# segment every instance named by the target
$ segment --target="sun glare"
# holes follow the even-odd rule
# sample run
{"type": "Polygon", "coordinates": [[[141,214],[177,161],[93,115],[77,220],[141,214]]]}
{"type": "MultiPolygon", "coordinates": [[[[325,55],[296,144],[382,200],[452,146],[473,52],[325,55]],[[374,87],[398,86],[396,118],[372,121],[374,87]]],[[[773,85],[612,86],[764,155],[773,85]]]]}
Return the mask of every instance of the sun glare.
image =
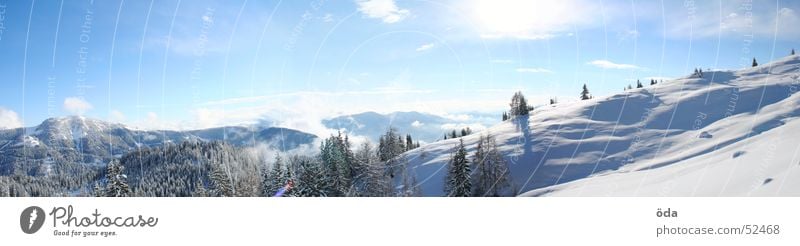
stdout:
{"type": "Polygon", "coordinates": [[[564,19],[569,19],[570,11],[556,1],[503,0],[476,0],[474,4],[474,9],[475,17],[480,26],[481,30],[489,34],[500,35],[519,35],[523,34],[538,35],[546,34],[564,23],[564,19]]]}

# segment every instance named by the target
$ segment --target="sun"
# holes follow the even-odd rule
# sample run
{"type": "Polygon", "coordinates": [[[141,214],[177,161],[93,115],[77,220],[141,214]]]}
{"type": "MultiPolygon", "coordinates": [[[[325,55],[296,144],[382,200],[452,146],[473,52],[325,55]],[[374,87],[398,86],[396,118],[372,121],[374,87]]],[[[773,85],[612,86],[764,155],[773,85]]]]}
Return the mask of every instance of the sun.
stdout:
{"type": "Polygon", "coordinates": [[[539,35],[546,34],[559,26],[565,17],[565,5],[559,4],[559,1],[542,1],[520,0],[475,0],[473,6],[475,18],[482,31],[488,34],[499,35],[522,35],[526,34],[535,35],[539,35]]]}
{"type": "Polygon", "coordinates": [[[475,4],[475,10],[477,19],[484,29],[488,31],[503,33],[509,33],[525,31],[530,25],[530,13],[535,7],[535,2],[520,0],[477,0],[475,4]]]}

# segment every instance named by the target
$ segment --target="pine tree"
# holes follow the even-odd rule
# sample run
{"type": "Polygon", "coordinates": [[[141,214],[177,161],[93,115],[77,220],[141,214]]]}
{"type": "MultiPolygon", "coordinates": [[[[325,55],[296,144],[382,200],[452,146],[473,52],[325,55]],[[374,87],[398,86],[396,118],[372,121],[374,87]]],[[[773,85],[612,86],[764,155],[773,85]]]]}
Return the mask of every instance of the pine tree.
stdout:
{"type": "Polygon", "coordinates": [[[195,185],[195,189],[192,195],[194,197],[208,197],[209,195],[209,193],[202,181],[198,179],[195,185]]]}
{"type": "Polygon", "coordinates": [[[93,191],[95,197],[104,197],[105,195],[105,191],[100,185],[98,182],[95,182],[94,186],[93,191]]]}
{"type": "Polygon", "coordinates": [[[232,184],[232,180],[228,174],[223,168],[224,168],[222,164],[212,164],[212,168],[209,174],[209,179],[213,187],[213,191],[217,196],[228,197],[233,197],[234,195],[232,184]]]}
{"type": "Polygon", "coordinates": [[[637,81],[637,87],[635,88],[643,88],[643,87],[642,83],[638,80],[637,81]]]}
{"type": "Polygon", "coordinates": [[[264,196],[269,197],[273,196],[277,191],[285,186],[289,180],[288,179],[288,170],[284,169],[283,160],[279,154],[275,156],[275,160],[272,166],[268,172],[265,168],[264,173],[265,173],[262,185],[263,193],[264,196]]]}
{"type": "Polygon", "coordinates": [[[583,89],[581,93],[580,99],[582,100],[586,100],[591,99],[591,96],[589,92],[588,88],[586,84],[584,84],[583,87],[583,89]]]}
{"type": "Polygon", "coordinates": [[[651,79],[650,84],[651,85],[655,85],[656,83],[657,82],[653,79],[651,79]]]}
{"type": "Polygon", "coordinates": [[[402,136],[398,136],[398,138],[397,142],[399,147],[398,147],[400,151],[399,153],[405,152],[406,148],[405,144],[405,140],[403,140],[402,136]]]}
{"type": "Polygon", "coordinates": [[[791,51],[791,55],[795,55],[795,51],[793,48],[791,51]]]}
{"type": "Polygon", "coordinates": [[[551,98],[550,100],[550,104],[553,105],[557,103],[557,98],[553,97],[555,98],[551,98]]]}
{"type": "Polygon", "coordinates": [[[471,195],[471,187],[470,176],[471,172],[469,162],[467,159],[467,153],[462,139],[457,149],[448,164],[448,171],[445,183],[445,192],[447,196],[456,197],[465,197],[471,195]]]}
{"type": "Polygon", "coordinates": [[[529,108],[527,104],[527,101],[521,91],[517,91],[512,97],[512,99],[510,105],[510,113],[509,117],[517,116],[522,115],[527,115],[529,112],[529,108]]]}
{"type": "Polygon", "coordinates": [[[755,58],[753,58],[752,67],[754,67],[758,66],[758,64],[755,58]]]}
{"type": "Polygon", "coordinates": [[[504,111],[502,114],[502,121],[504,121],[508,120],[508,114],[504,111]]]}
{"type": "Polygon", "coordinates": [[[377,156],[374,153],[372,145],[366,140],[355,153],[356,162],[360,171],[358,176],[355,181],[357,189],[356,190],[356,196],[364,196],[373,197],[386,196],[390,193],[391,187],[391,182],[382,174],[384,173],[383,168],[379,163],[377,156]]]}
{"type": "MultiPolygon", "coordinates": [[[[355,171],[352,164],[354,159],[352,152],[349,148],[349,138],[346,136],[342,137],[341,133],[337,136],[332,136],[324,140],[320,148],[320,152],[319,156],[326,178],[330,183],[332,189],[325,191],[327,196],[344,196],[352,187],[352,182],[355,175],[355,171]]],[[[397,141],[400,145],[396,153],[401,153],[406,150],[402,143],[404,141],[401,136],[397,136],[397,141]]]]}
{"type": "Polygon", "coordinates": [[[106,197],[125,197],[129,196],[130,191],[129,187],[127,183],[127,176],[123,174],[124,168],[119,162],[119,161],[115,159],[110,162],[107,167],[106,180],[107,178],[106,197]]]}
{"type": "Polygon", "coordinates": [[[404,152],[404,148],[402,148],[402,138],[396,133],[396,129],[390,127],[385,134],[381,136],[379,140],[378,153],[379,161],[384,162],[386,167],[386,174],[391,178],[395,178],[395,162],[394,158],[404,152]]]}
{"type": "Polygon", "coordinates": [[[452,130],[451,135],[450,133],[450,138],[456,138],[458,137],[457,134],[456,130],[452,130]]]}
{"type": "Polygon", "coordinates": [[[412,138],[410,134],[407,134],[406,137],[406,150],[410,150],[414,149],[415,146],[412,138]]]}
{"type": "Polygon", "coordinates": [[[473,159],[472,165],[476,168],[471,178],[473,184],[472,196],[500,196],[504,194],[503,191],[510,187],[510,180],[508,166],[504,158],[497,148],[494,138],[490,135],[485,136],[481,135],[473,159]]]}
{"type": "Polygon", "coordinates": [[[324,169],[312,159],[307,157],[297,156],[294,161],[299,169],[299,174],[296,191],[298,196],[305,197],[323,197],[330,196],[329,191],[333,190],[332,185],[325,175],[324,169]]]}

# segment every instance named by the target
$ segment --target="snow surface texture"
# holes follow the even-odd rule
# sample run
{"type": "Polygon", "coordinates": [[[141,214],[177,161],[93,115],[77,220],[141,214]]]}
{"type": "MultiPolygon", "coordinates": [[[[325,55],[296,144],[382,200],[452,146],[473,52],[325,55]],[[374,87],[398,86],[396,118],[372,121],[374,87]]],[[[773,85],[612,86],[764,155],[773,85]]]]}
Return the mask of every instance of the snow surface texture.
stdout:
{"type": "MultiPolygon", "coordinates": [[[[800,80],[800,56],[794,55],[761,66],[734,71],[705,72],[702,78],[691,76],[606,97],[539,107],[528,117],[520,117],[503,122],[488,129],[462,138],[471,156],[481,134],[491,134],[508,162],[514,186],[520,196],[800,196],[800,113],[800,80]]],[[[409,170],[416,174],[423,196],[444,196],[443,185],[447,161],[460,140],[451,139],[427,145],[404,154],[409,170]]]]}

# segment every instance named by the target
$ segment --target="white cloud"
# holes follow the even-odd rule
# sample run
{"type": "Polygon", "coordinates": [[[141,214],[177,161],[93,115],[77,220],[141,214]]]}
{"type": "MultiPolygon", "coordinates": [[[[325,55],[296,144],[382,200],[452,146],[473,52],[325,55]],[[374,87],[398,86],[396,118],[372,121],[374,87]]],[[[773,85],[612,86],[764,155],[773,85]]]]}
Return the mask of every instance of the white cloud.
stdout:
{"type": "Polygon", "coordinates": [[[0,129],[12,129],[22,127],[22,123],[16,112],[0,107],[0,129]]]}
{"type": "Polygon", "coordinates": [[[618,44],[629,40],[634,40],[638,39],[640,35],[639,31],[632,29],[626,29],[628,30],[621,31],[617,33],[618,44]]]}
{"type": "Polygon", "coordinates": [[[451,120],[460,121],[467,121],[471,119],[471,116],[468,114],[445,114],[441,116],[443,117],[451,120]]]}
{"type": "Polygon", "coordinates": [[[635,65],[629,64],[624,64],[616,63],[606,60],[595,60],[593,61],[587,63],[587,64],[606,69],[641,69],[641,67],[635,65]]]}
{"type": "Polygon", "coordinates": [[[333,16],[332,14],[328,13],[326,14],[322,17],[322,21],[327,23],[332,22],[334,21],[333,16]]]}
{"type": "Polygon", "coordinates": [[[194,116],[194,121],[196,124],[196,128],[202,129],[206,128],[210,128],[216,126],[221,123],[220,121],[225,118],[225,113],[212,110],[205,108],[200,108],[192,111],[192,115],[194,116]]]}
{"type": "Polygon", "coordinates": [[[92,109],[93,107],[92,105],[82,98],[76,97],[69,97],[64,100],[63,106],[66,111],[72,114],[81,115],[82,115],[92,109]]]}
{"type": "Polygon", "coordinates": [[[520,73],[553,73],[552,71],[544,68],[517,68],[516,71],[520,73]]]}
{"type": "Polygon", "coordinates": [[[417,48],[416,49],[417,52],[422,52],[433,48],[437,45],[434,43],[427,43],[429,44],[424,44],[417,48]]]}
{"type": "Polygon", "coordinates": [[[144,118],[131,123],[130,125],[135,127],[139,129],[148,130],[186,130],[186,128],[181,126],[181,124],[177,122],[172,122],[164,121],[159,117],[157,113],[153,112],[147,112],[144,118]]]}
{"type": "Polygon", "coordinates": [[[394,0],[356,0],[356,4],[358,5],[358,10],[364,15],[370,18],[380,19],[385,23],[395,23],[401,21],[407,17],[410,13],[410,11],[406,9],[402,9],[397,6],[394,0]]]}
{"type": "Polygon", "coordinates": [[[112,110],[109,114],[109,118],[112,122],[123,123],[126,121],[126,116],[121,112],[117,110],[112,110]]]}
{"type": "Polygon", "coordinates": [[[412,122],[411,126],[417,128],[423,126],[424,124],[417,120],[417,121],[412,122]]]}

